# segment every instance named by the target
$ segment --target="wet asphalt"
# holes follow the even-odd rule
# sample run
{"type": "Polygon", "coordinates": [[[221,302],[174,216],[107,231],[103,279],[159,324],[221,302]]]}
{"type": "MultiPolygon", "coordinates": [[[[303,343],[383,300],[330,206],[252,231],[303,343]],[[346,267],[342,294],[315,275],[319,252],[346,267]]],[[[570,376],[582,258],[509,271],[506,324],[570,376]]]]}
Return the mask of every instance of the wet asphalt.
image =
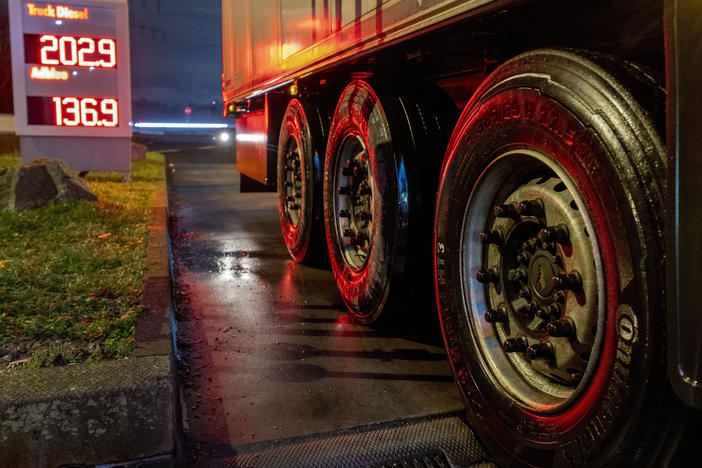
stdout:
{"type": "Polygon", "coordinates": [[[232,148],[201,148],[193,145],[167,152],[171,243],[175,284],[177,336],[185,413],[184,419],[189,465],[206,465],[208,459],[237,451],[241,447],[371,424],[460,411],[463,407],[450,372],[432,310],[425,313],[426,320],[389,330],[380,330],[355,323],[345,312],[329,269],[308,267],[295,263],[288,255],[280,231],[275,193],[239,193],[239,178],[232,148]]]}

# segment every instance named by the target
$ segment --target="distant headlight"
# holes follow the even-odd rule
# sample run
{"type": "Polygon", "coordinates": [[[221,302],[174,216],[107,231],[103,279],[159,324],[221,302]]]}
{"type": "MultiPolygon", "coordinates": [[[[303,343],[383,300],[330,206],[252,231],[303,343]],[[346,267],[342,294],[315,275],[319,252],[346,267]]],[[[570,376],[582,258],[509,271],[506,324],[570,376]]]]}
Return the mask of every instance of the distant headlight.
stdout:
{"type": "Polygon", "coordinates": [[[229,133],[227,132],[221,132],[218,137],[219,141],[223,143],[226,143],[230,141],[231,137],[229,133]]]}

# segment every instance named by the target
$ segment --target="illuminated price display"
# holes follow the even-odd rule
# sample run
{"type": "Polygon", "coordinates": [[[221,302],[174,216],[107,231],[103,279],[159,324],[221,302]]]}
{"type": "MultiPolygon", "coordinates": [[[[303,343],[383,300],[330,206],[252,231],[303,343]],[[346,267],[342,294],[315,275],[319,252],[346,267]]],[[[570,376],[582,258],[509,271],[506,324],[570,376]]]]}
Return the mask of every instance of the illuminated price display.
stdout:
{"type": "Polygon", "coordinates": [[[17,81],[15,121],[18,135],[86,136],[130,136],[131,102],[129,77],[127,0],[69,0],[56,2],[28,0],[9,0],[11,8],[13,67],[13,78],[17,81]]]}
{"type": "Polygon", "coordinates": [[[64,96],[46,97],[30,96],[27,98],[28,104],[28,120],[30,125],[50,125],[70,127],[98,127],[113,128],[119,125],[119,108],[118,101],[113,98],[101,98],[64,96]]]}
{"type": "Polygon", "coordinates": [[[117,63],[116,43],[114,39],[108,38],[77,37],[71,36],[58,36],[51,34],[40,35],[36,34],[24,34],[25,52],[25,63],[48,65],[60,65],[66,67],[90,67],[115,68],[117,63]]]}

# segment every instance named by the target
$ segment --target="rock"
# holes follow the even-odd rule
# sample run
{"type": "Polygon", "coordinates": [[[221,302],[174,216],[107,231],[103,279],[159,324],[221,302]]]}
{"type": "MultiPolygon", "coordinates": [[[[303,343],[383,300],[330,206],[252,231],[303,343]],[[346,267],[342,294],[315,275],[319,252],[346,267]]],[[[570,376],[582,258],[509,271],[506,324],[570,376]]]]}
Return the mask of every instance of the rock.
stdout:
{"type": "Polygon", "coordinates": [[[80,199],[94,201],[98,198],[91,192],[87,186],[62,160],[40,159],[27,165],[14,167],[0,171],[0,211],[18,211],[37,208],[51,202],[69,199],[80,199]]]}

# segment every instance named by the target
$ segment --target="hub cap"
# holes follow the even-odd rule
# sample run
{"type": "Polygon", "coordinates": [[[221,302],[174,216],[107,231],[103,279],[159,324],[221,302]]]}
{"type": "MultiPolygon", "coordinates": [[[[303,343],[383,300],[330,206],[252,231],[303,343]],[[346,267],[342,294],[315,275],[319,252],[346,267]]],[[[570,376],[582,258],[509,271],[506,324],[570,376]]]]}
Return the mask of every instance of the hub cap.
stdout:
{"type": "Polygon", "coordinates": [[[604,281],[600,255],[592,224],[575,185],[565,171],[548,156],[528,150],[520,150],[503,154],[493,162],[481,176],[470,198],[463,220],[463,289],[473,337],[479,346],[481,363],[511,398],[530,410],[547,413],[562,410],[583,392],[597,364],[604,328],[604,281]]]}
{"type": "Polygon", "coordinates": [[[283,188],[284,200],[283,207],[285,216],[293,226],[297,226],[300,222],[301,208],[303,197],[303,172],[301,164],[298,141],[291,136],[288,141],[287,152],[285,158],[283,188]]]}
{"type": "Polygon", "coordinates": [[[341,146],[334,170],[335,176],[333,190],[337,242],[343,254],[345,263],[354,270],[360,270],[366,265],[373,241],[373,193],[374,187],[373,176],[368,157],[363,141],[357,136],[347,136],[341,146]]]}

